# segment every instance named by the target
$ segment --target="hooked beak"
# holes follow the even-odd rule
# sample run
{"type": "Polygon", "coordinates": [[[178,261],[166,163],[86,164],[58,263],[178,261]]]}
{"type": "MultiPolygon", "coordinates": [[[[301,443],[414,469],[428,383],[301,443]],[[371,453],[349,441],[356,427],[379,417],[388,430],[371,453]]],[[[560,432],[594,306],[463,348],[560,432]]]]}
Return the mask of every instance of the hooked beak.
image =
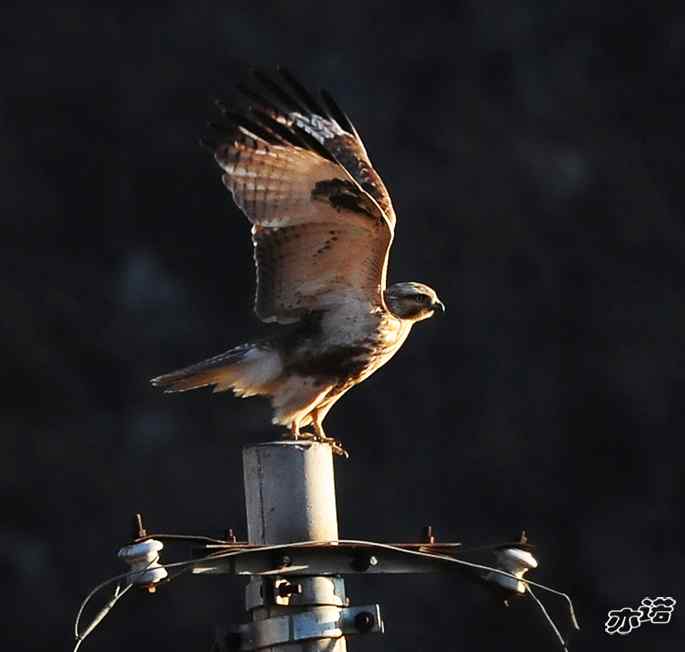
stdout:
{"type": "Polygon", "coordinates": [[[431,306],[432,310],[435,312],[439,311],[438,310],[442,313],[444,313],[446,309],[444,304],[440,300],[436,300],[431,306]]]}

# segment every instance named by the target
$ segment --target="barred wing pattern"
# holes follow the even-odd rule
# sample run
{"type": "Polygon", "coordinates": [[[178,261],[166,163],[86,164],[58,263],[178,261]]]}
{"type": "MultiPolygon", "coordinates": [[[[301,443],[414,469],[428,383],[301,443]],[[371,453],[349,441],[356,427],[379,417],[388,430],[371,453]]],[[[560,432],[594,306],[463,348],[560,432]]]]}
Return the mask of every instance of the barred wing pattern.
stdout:
{"type": "Polygon", "coordinates": [[[353,300],[371,306],[383,306],[388,254],[394,231],[395,217],[387,191],[368,159],[362,143],[350,121],[327,94],[322,94],[324,105],[320,104],[286,72],[280,71],[279,82],[256,72],[253,79],[260,87],[240,87],[251,105],[236,113],[222,107],[227,122],[226,137],[215,148],[215,158],[224,171],[223,180],[238,205],[251,222],[257,272],[256,314],[266,322],[292,323],[311,311],[330,309],[353,300]]]}

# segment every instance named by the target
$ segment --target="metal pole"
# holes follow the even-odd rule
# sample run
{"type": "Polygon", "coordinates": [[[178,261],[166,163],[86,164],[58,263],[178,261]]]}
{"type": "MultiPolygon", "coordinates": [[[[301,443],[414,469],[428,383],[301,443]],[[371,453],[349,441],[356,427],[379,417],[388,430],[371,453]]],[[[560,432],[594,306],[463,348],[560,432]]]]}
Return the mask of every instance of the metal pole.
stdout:
{"type": "MultiPolygon", "coordinates": [[[[249,543],[265,545],[315,540],[338,540],[338,531],[332,453],[330,446],[316,442],[281,440],[243,448],[244,480],[249,543]]],[[[304,576],[284,572],[281,577],[253,578],[246,588],[246,606],[255,624],[254,637],[263,642],[280,638],[276,630],[293,629],[293,621],[286,617],[299,614],[294,639],[307,637],[307,622],[320,632],[322,623],[330,623],[330,637],[307,640],[295,640],[262,649],[274,652],[346,652],[346,640],[335,626],[341,608],[347,604],[343,581],[341,577],[304,576]]],[[[289,561],[286,554],[279,563],[286,569],[289,561]]],[[[261,649],[260,641],[252,642],[261,649]]]]}

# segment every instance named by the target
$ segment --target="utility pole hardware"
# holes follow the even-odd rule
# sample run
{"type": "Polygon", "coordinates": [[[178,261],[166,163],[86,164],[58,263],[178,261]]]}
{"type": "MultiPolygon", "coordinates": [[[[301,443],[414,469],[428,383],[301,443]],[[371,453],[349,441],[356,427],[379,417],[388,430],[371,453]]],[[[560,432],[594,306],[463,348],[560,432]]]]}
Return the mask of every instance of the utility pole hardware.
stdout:
{"type": "Polygon", "coordinates": [[[131,569],[98,585],[83,602],[76,619],[76,650],[130,587],[138,587],[152,593],[189,569],[195,574],[224,574],[250,577],[245,590],[246,623],[218,625],[212,652],[346,652],[348,636],[383,633],[384,625],[379,604],[351,605],[345,591],[345,574],[458,573],[487,586],[507,606],[511,598],[530,595],[548,621],[565,651],[566,641],[531,588],[536,587],[565,598],[573,627],[578,628],[570,598],[564,593],[524,578],[524,573],[539,566],[524,532],[516,541],[476,547],[438,541],[431,526],[425,526],[422,541],[392,544],[339,538],[336,505],[332,448],[326,443],[304,439],[283,439],[244,447],[243,452],[244,483],[248,541],[238,541],[231,529],[222,540],[203,536],[154,533],[143,527],[142,516],[136,515],[133,539],[119,551],[119,556],[131,569]],[[99,590],[117,583],[113,597],[82,631],[79,624],[86,605],[99,590]],[[159,558],[165,542],[194,542],[191,558],[180,562],[162,563],[159,558]]]}

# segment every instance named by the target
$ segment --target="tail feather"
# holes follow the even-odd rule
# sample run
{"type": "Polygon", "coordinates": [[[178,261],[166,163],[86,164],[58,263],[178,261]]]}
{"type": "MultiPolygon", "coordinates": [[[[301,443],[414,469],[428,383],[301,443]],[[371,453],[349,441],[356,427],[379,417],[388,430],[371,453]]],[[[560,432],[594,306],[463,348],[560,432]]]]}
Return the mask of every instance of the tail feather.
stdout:
{"type": "Polygon", "coordinates": [[[163,388],[165,393],[181,392],[212,385],[214,393],[231,389],[239,396],[251,396],[259,394],[270,394],[276,381],[282,372],[282,364],[278,352],[250,344],[245,344],[203,361],[179,370],[153,378],[150,382],[155,386],[163,388]]]}

